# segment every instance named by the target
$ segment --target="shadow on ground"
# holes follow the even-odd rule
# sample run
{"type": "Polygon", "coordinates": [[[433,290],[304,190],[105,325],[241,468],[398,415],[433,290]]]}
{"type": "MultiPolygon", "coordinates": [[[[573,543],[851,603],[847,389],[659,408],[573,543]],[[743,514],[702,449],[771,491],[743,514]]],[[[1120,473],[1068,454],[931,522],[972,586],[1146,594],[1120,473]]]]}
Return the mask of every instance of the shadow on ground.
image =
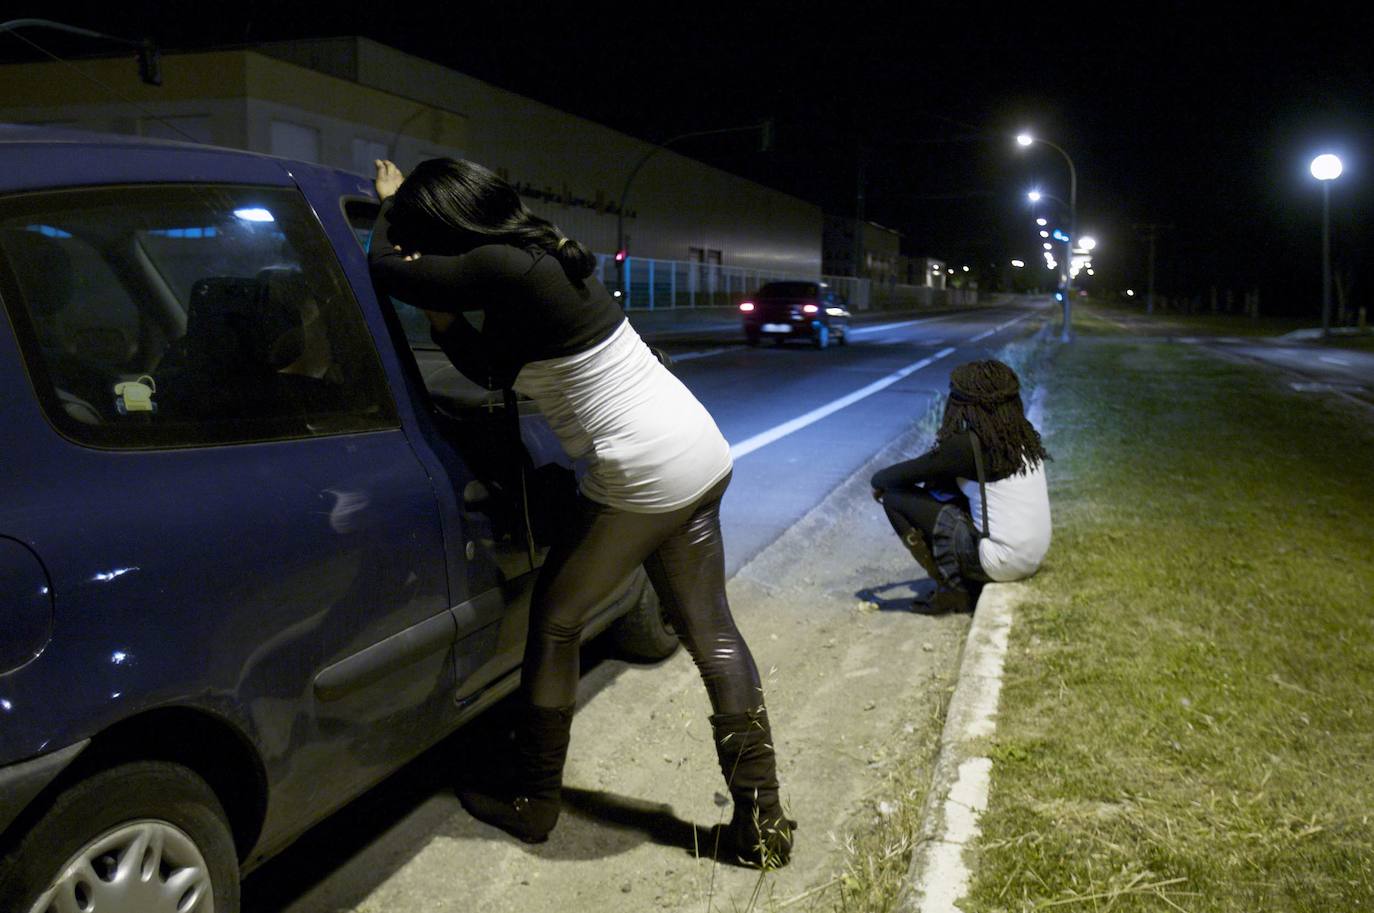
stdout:
{"type": "Polygon", "coordinates": [[[924,615],[940,615],[972,612],[973,603],[966,595],[940,589],[930,578],[919,578],[912,580],[882,584],[860,589],[854,594],[857,598],[877,606],[879,611],[902,612],[924,615]]]}

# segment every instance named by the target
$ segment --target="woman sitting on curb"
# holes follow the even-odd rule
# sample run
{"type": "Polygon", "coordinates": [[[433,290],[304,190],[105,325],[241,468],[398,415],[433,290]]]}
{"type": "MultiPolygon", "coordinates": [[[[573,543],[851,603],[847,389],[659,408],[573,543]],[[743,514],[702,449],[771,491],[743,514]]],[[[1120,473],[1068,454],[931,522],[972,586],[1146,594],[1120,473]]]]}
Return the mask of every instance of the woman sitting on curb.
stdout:
{"type": "Polygon", "coordinates": [[[949,395],[934,448],[919,457],[887,467],[872,477],[873,494],[911,554],[937,585],[933,607],[966,611],[972,608],[984,583],[1023,580],[1038,571],[1051,541],[1051,520],[1043,463],[1049,459],[1038,432],[1024,416],[1018,377],[1012,369],[996,359],[963,364],[951,371],[949,395]]]}

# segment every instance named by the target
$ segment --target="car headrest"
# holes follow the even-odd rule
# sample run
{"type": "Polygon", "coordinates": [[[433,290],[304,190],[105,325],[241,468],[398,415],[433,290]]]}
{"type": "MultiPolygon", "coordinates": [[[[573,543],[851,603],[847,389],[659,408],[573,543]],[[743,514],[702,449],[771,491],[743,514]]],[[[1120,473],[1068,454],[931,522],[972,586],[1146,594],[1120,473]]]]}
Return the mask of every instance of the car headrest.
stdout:
{"type": "Polygon", "coordinates": [[[0,230],[0,246],[17,278],[27,306],[35,319],[53,317],[70,303],[74,283],[72,260],[58,240],[31,229],[11,229],[0,230]]]}

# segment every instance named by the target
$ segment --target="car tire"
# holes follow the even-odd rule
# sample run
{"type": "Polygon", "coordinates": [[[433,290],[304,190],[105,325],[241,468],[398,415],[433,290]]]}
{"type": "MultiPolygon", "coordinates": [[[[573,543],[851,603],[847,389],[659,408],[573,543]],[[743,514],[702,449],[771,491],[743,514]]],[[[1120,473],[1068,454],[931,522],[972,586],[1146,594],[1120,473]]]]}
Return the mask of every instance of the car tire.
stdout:
{"type": "Polygon", "coordinates": [[[836,343],[842,346],[847,346],[848,340],[849,326],[847,324],[841,328],[841,332],[836,343]]]}
{"type": "Polygon", "coordinates": [[[828,326],[823,325],[816,328],[813,343],[814,347],[819,350],[823,350],[828,347],[830,339],[830,332],[828,326]]]}
{"type": "Polygon", "coordinates": [[[747,334],[745,340],[747,346],[752,347],[758,347],[760,340],[759,334],[747,334]]]}
{"type": "Polygon", "coordinates": [[[677,650],[679,642],[671,623],[666,618],[660,601],[652,585],[645,579],[635,606],[613,625],[611,635],[616,649],[625,658],[636,661],[655,662],[668,658],[677,650]]]}
{"type": "Polygon", "coordinates": [[[71,785],[54,796],[35,824],[0,859],[0,909],[10,913],[45,913],[50,909],[136,909],[143,913],[238,913],[240,892],[238,858],[229,823],[219,800],[206,783],[185,766],[164,762],[136,762],[119,765],[71,785]],[[69,892],[67,904],[53,904],[57,892],[69,892]]]}

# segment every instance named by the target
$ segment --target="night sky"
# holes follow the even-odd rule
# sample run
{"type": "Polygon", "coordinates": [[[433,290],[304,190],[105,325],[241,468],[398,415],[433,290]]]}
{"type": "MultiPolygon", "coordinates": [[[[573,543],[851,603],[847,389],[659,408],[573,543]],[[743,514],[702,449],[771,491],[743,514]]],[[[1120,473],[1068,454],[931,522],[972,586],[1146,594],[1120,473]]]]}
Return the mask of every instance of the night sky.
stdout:
{"type": "MultiPolygon", "coordinates": [[[[1317,314],[1320,298],[1321,190],[1306,168],[1317,152],[1337,151],[1346,169],[1332,189],[1333,260],[1357,304],[1374,304],[1374,44],[1355,4],[1251,4],[1243,14],[1204,4],[1024,4],[718,4],[454,3],[407,13],[399,3],[129,3],[43,3],[33,15],[132,37],[151,33],[167,50],[358,33],[648,140],[775,119],[775,149],[761,154],[752,135],[703,138],[673,146],[686,154],[821,205],[828,212],[853,216],[862,162],[866,218],[904,232],[906,252],[987,268],[1016,256],[1039,263],[1039,243],[1023,193],[1033,185],[1067,200],[1067,167],[1051,148],[1018,149],[1011,138],[1024,127],[1064,147],[1078,168],[1079,231],[1098,238],[1096,286],[1104,291],[1145,284],[1143,224],[1160,224],[1157,285],[1164,295],[1205,295],[1210,287],[1262,290],[1265,311],[1317,314]]],[[[24,34],[66,55],[91,52],[91,44],[33,30],[24,34]]],[[[35,59],[13,36],[0,35],[0,60],[35,59]]]]}

